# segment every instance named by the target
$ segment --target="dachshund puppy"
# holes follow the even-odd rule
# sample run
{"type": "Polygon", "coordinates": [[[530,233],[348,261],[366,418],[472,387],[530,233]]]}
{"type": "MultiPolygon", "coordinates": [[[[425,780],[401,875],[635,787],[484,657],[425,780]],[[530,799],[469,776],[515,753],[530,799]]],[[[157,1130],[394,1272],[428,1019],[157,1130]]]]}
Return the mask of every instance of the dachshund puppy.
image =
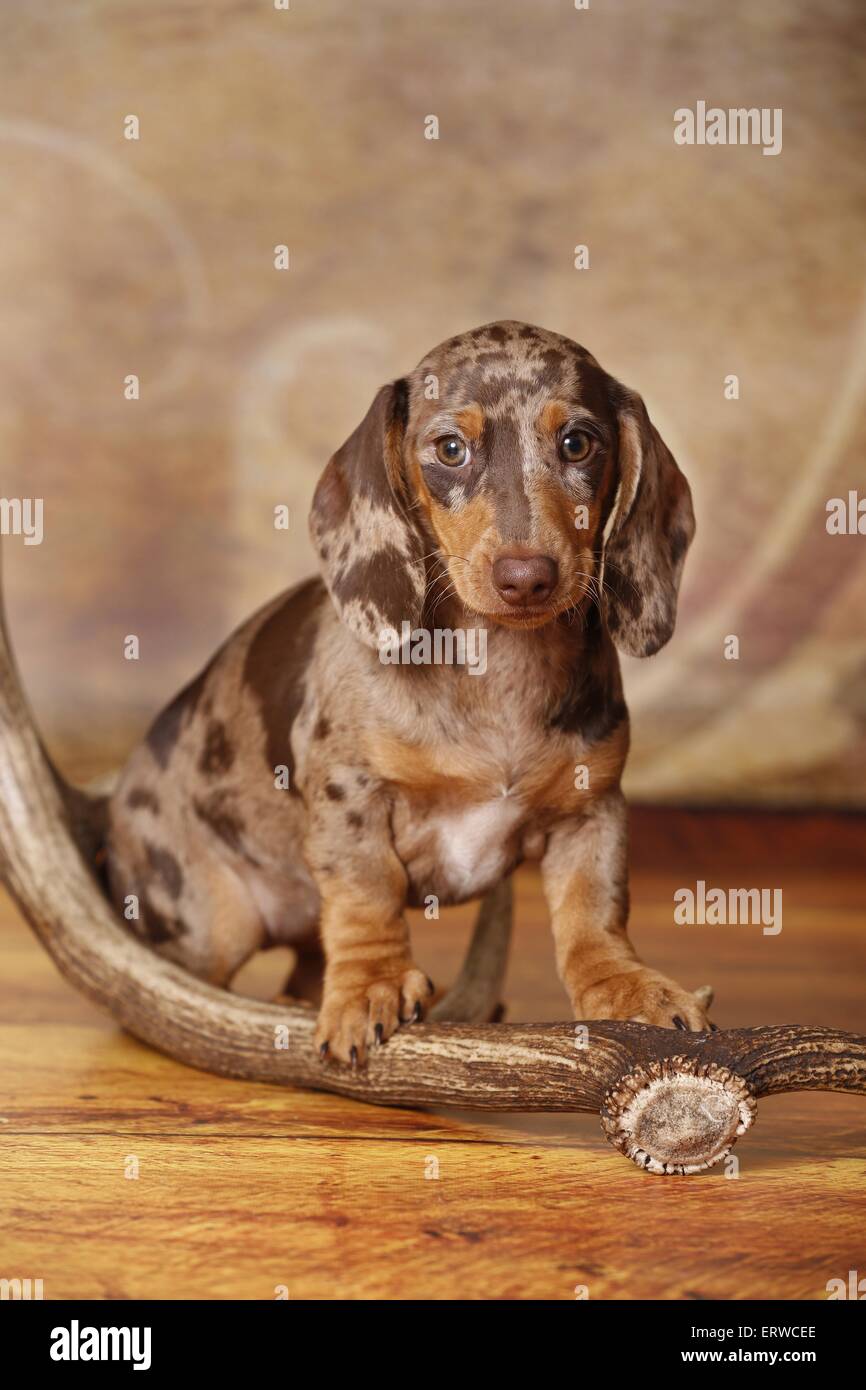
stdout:
{"type": "Polygon", "coordinates": [[[560,975],[575,1015],[706,1030],[705,1000],[641,963],[628,939],[627,826],[620,781],[630,736],[616,649],[641,658],[657,652],[673,633],[681,570],[695,528],[689,487],[636,395],[608,375],[585,349],[552,332],[504,321],[457,336],[432,351],[411,374],[379,390],[364,420],[329,461],[312,499],[311,532],[324,575],[301,584],[249,619],[159,717],[123,772],[110,806],[108,861],[112,897],[156,949],[213,983],[226,984],[253,951],[287,942],[299,953],[289,992],[314,998],[324,948],[324,980],[316,1041],[323,1056],[357,1066],[403,1022],[422,1017],[433,987],[412,956],[404,908],[437,899],[443,906],[482,896],[526,859],[540,860],[560,975]],[[484,666],[443,660],[418,665],[414,639],[442,632],[484,639],[484,666]]]}

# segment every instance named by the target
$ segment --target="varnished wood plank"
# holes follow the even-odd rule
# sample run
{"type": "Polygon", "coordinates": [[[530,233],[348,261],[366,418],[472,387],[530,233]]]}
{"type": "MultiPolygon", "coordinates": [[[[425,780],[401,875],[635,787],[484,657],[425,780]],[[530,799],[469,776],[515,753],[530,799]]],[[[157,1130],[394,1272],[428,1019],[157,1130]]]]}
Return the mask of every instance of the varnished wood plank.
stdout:
{"type": "Polygon", "coordinates": [[[863,1213],[861,1161],[778,1158],[747,1166],[737,1181],[717,1175],[695,1182],[654,1181],[607,1151],[589,1154],[585,1148],[496,1142],[312,1139],[135,1136],[114,1134],[80,1137],[70,1153],[46,1135],[19,1139],[13,1227],[4,1246],[7,1265],[44,1280],[46,1297],[204,1297],[273,1298],[280,1283],[296,1298],[573,1298],[576,1284],[586,1285],[592,1298],[762,1297],[821,1298],[828,1280],[862,1263],[862,1242],[853,1212],[863,1213]],[[131,1157],[139,1163],[138,1180],[123,1177],[131,1157]],[[424,1177],[436,1160],[439,1178],[424,1177]]]}
{"type": "MultiPolygon", "coordinates": [[[[440,1114],[379,1109],[331,1096],[219,1080],[167,1061],[123,1034],[64,983],[5,899],[0,910],[0,1190],[5,1210],[0,1274],[43,1277],[47,1297],[273,1297],[279,1283],[294,1297],[573,1298],[575,1285],[587,1285],[591,1297],[822,1298],[828,1281],[862,1265],[863,1169],[866,1107],[858,1096],[787,1096],[761,1102],[757,1125],[735,1150],[739,1176],[728,1179],[723,1169],[686,1181],[647,1178],[607,1147],[594,1116],[440,1114]],[[129,1155],[140,1161],[138,1180],[123,1177],[129,1155]],[[437,1160],[439,1178],[424,1177],[437,1160]]],[[[673,928],[672,890],[702,872],[708,856],[673,839],[668,853],[634,878],[634,935],[648,959],[695,985],[708,980],[718,988],[717,1019],[726,1026],[802,1020],[864,1032],[862,880],[848,864],[833,876],[802,862],[775,875],[785,892],[784,930],[774,939],[751,927],[673,928]]],[[[557,1019],[564,1015],[537,872],[517,876],[517,937],[507,993],[510,1018],[557,1019]]],[[[473,911],[468,908],[416,926],[419,958],[443,983],[455,969],[473,911]]],[[[265,997],[283,978],[286,956],[259,959],[243,987],[265,997]]],[[[700,827],[688,830],[700,848],[700,827]]]]}

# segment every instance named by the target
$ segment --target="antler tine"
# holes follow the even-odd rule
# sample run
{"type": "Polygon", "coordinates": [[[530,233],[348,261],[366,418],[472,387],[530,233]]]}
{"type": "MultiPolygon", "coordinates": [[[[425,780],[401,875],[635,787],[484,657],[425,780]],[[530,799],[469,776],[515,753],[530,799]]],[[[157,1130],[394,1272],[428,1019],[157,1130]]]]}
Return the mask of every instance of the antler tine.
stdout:
{"type": "Polygon", "coordinates": [[[729,1031],[715,1035],[722,1038],[730,1064],[747,1083],[756,1097],[805,1090],[824,1090],[866,1094],[866,1038],[827,1028],[790,1024],[729,1031]]]}

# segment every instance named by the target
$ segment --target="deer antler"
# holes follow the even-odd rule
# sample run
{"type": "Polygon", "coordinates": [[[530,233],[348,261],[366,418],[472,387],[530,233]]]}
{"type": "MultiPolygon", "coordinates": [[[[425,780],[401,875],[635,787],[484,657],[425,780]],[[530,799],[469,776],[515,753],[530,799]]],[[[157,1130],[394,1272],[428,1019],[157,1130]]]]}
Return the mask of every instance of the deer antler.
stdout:
{"type": "Polygon", "coordinates": [[[866,1039],[827,1029],[783,1026],[694,1035],[618,1021],[581,1024],[483,1024],[500,996],[511,919],[509,890],[499,889],[483,906],[462,977],[437,1010],[465,1021],[419,1025],[394,1037],[359,1074],[319,1062],[313,1046],[314,1014],[306,1007],[269,1005],[212,988],[158,956],[122,928],[83,854],[105,806],[65,784],[48,759],[27,706],[10,651],[0,597],[0,866],[5,882],[42,943],[68,980],[117,1018],[135,1036],[182,1062],[222,1075],[332,1091],[383,1105],[437,1105],[493,1110],[598,1111],[608,1139],[643,1168],[660,1173],[690,1173],[717,1163],[754,1119],[757,1097],[791,1090],[820,1089],[866,1092],[866,1039]]]}

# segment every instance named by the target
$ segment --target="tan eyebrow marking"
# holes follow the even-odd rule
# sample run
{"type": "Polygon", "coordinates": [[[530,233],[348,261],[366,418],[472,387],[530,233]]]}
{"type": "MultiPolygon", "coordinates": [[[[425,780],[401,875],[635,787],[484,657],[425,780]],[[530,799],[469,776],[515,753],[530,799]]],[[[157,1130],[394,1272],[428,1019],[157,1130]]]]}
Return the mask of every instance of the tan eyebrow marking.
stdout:
{"type": "Polygon", "coordinates": [[[539,417],[539,424],[542,430],[552,435],[567,422],[570,416],[570,411],[562,402],[555,400],[547,403],[543,408],[539,417]]]}
{"type": "Polygon", "coordinates": [[[470,439],[477,440],[481,437],[484,426],[484,413],[481,407],[475,402],[455,413],[455,420],[461,431],[470,439]]]}

